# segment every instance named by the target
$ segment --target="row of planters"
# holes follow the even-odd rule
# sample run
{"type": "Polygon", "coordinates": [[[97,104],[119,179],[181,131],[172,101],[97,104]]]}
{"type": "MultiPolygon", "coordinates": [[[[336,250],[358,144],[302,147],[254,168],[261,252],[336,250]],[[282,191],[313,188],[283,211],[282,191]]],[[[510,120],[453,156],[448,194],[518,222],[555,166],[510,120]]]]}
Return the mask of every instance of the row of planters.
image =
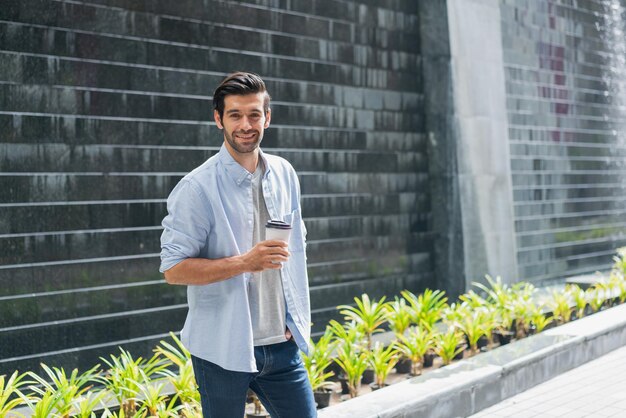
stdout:
{"type": "Polygon", "coordinates": [[[28,416],[36,418],[96,418],[118,418],[173,417],[202,418],[200,402],[189,353],[172,333],[173,343],[161,341],[153,357],[148,360],[133,357],[129,352],[122,350],[119,356],[111,355],[109,359],[102,358],[107,370],[102,372],[100,365],[80,374],[76,368],[69,375],[63,369],[51,368],[42,364],[45,375],[40,376],[32,372],[20,374],[16,371],[10,376],[0,376],[0,418],[28,416]],[[15,410],[26,406],[31,410],[26,414],[21,414],[15,410]]]}
{"type": "MultiPolygon", "coordinates": [[[[479,284],[451,304],[443,291],[427,290],[418,295],[405,290],[391,301],[384,299],[372,300],[365,294],[355,300],[355,306],[342,305],[338,309],[345,322],[331,321],[323,334],[303,359],[319,408],[327,405],[332,391],[342,380],[347,397],[357,397],[363,383],[371,382],[373,390],[386,386],[391,371],[415,376],[434,363],[446,365],[455,359],[469,356],[569,321],[626,301],[626,247],[618,251],[609,279],[584,290],[572,284],[543,298],[537,297],[534,285],[522,282],[509,286],[488,277],[488,285],[479,284]],[[374,335],[386,330],[393,331],[394,338],[384,344],[375,341],[374,335]]],[[[135,358],[123,349],[120,354],[103,360],[104,372],[99,364],[82,374],[75,370],[68,374],[65,370],[41,365],[45,373],[42,377],[32,372],[0,377],[0,418],[21,416],[15,409],[28,408],[28,415],[36,418],[61,417],[100,418],[179,417],[194,418],[202,416],[190,355],[173,334],[173,342],[161,341],[151,359],[135,358]]],[[[254,410],[250,410],[249,417],[264,416],[258,399],[253,396],[254,410]]]]}
{"type": "Polygon", "coordinates": [[[354,397],[358,396],[362,384],[370,383],[371,389],[376,390],[387,385],[387,379],[391,371],[416,376],[422,373],[423,368],[436,364],[447,365],[454,360],[464,358],[528,336],[626,301],[626,248],[620,248],[614,259],[614,264],[608,279],[583,290],[578,285],[567,285],[565,289],[555,290],[545,295],[537,295],[537,290],[532,284],[520,282],[508,287],[499,279],[486,278],[488,285],[474,283],[474,289],[460,296],[457,302],[449,304],[445,292],[428,289],[418,296],[406,290],[389,302],[383,297],[373,301],[365,294],[355,300],[355,306],[342,305],[337,308],[346,320],[342,323],[331,321],[317,343],[311,342],[312,350],[303,357],[319,408],[327,406],[339,379],[342,386],[342,393],[354,397]],[[373,335],[388,330],[395,336],[385,344],[373,342],[373,335]]]}

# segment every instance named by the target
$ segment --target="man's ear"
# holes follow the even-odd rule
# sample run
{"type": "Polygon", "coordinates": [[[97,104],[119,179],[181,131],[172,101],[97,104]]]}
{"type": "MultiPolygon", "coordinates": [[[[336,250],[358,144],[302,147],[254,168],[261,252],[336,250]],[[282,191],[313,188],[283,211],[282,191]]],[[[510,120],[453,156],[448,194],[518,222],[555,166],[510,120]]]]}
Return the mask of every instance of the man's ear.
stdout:
{"type": "Polygon", "coordinates": [[[214,119],[218,128],[221,130],[223,129],[223,125],[218,111],[216,110],[214,110],[214,119]]]}
{"type": "Polygon", "coordinates": [[[264,125],[264,129],[268,128],[270,124],[271,118],[271,110],[269,107],[266,113],[266,119],[264,125]]]}

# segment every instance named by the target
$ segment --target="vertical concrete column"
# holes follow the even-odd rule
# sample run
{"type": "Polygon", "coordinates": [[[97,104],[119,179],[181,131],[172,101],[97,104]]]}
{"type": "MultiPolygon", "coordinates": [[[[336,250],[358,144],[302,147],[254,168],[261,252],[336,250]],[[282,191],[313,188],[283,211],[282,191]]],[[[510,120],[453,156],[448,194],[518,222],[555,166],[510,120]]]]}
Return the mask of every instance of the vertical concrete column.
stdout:
{"type": "Polygon", "coordinates": [[[433,268],[436,278],[436,287],[444,290],[453,298],[464,292],[466,288],[465,267],[465,254],[463,234],[463,216],[460,199],[457,156],[458,134],[455,122],[454,94],[446,0],[419,0],[420,47],[422,58],[422,72],[424,89],[424,114],[425,128],[428,138],[429,192],[431,196],[431,223],[430,228],[433,234],[433,268]]]}
{"type": "Polygon", "coordinates": [[[512,185],[511,176],[505,91],[505,83],[500,22],[499,0],[448,0],[448,18],[451,58],[457,146],[456,151],[465,260],[464,264],[466,281],[480,280],[486,273],[495,276],[500,275],[505,282],[517,281],[517,272],[512,185]]]}

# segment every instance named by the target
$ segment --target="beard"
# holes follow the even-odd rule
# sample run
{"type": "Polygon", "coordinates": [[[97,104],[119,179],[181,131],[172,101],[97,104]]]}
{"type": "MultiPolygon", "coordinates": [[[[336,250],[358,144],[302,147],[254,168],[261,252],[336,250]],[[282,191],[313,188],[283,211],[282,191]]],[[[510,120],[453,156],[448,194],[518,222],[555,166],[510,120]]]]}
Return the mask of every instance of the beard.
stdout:
{"type": "Polygon", "coordinates": [[[243,154],[252,152],[258,148],[262,139],[262,136],[260,132],[256,130],[244,131],[239,131],[228,133],[224,128],[224,137],[232,149],[239,153],[243,154]],[[244,139],[239,136],[251,137],[248,139],[244,139]]]}

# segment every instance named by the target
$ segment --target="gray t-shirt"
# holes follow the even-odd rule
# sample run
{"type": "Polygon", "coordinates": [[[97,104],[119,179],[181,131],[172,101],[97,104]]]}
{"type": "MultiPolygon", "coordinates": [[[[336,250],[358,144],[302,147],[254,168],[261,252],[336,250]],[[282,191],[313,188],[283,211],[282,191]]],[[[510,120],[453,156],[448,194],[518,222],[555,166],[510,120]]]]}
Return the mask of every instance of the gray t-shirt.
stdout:
{"type": "MultiPolygon", "coordinates": [[[[286,327],[286,309],[280,270],[271,269],[260,272],[253,273],[249,285],[249,300],[252,322],[254,347],[278,343],[286,341],[285,333],[286,327]]],[[[253,238],[253,245],[265,240],[265,225],[270,218],[264,199],[262,185],[262,176],[265,170],[261,159],[252,178],[252,190],[254,209],[253,238]]]]}

